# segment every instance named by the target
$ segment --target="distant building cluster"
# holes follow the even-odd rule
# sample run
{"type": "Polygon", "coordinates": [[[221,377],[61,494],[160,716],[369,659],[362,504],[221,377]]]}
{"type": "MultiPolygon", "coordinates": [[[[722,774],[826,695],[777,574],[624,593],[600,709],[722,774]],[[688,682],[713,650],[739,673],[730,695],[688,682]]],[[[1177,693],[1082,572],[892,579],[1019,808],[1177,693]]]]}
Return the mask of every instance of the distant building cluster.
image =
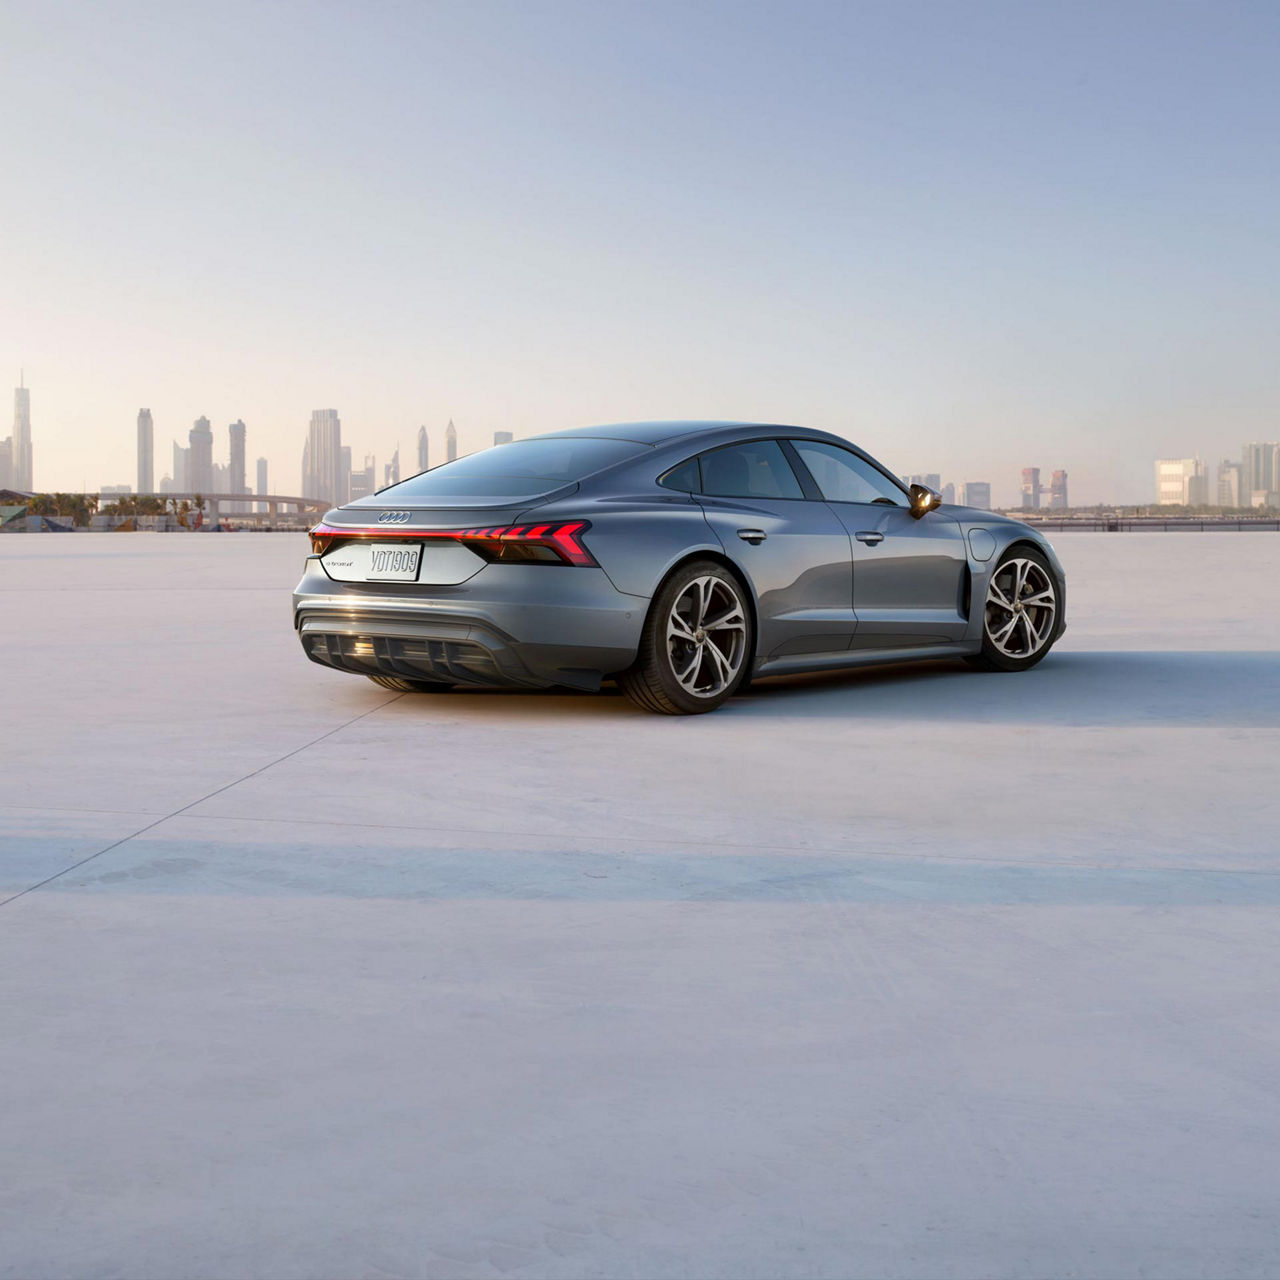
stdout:
{"type": "MultiPolygon", "coordinates": [[[[171,471],[163,476],[158,487],[158,494],[223,495],[249,495],[253,492],[248,485],[246,456],[247,430],[245,423],[238,419],[227,427],[227,463],[214,461],[214,431],[209,419],[202,416],[196,419],[188,433],[186,447],[173,441],[171,471]]],[[[154,478],[154,424],[151,411],[145,408],[139,411],[137,422],[137,491],[139,495],[157,493],[154,478]]],[[[257,492],[267,494],[267,459],[259,458],[256,465],[257,492]]],[[[252,510],[255,503],[231,503],[226,509],[230,512],[244,513],[252,510]]]]}
{"type": "Polygon", "coordinates": [[[1242,445],[1240,461],[1224,459],[1218,463],[1215,487],[1211,488],[1207,465],[1198,458],[1158,459],[1155,463],[1156,505],[1185,506],[1216,506],[1226,508],[1280,508],[1280,442],[1253,442],[1242,445]]]}
{"type": "MultiPolygon", "coordinates": [[[[365,454],[361,467],[354,467],[351,447],[343,445],[341,419],[336,409],[313,410],[302,457],[301,496],[320,499],[337,506],[374,493],[380,488],[398,483],[403,478],[398,444],[389,461],[384,464],[379,486],[376,457],[365,454]]],[[[430,452],[427,428],[420,425],[416,439],[416,469],[409,474],[417,474],[428,469],[430,452]]],[[[445,432],[446,461],[456,460],[457,455],[457,432],[453,421],[449,420],[445,432]]],[[[499,435],[511,438],[510,433],[495,433],[495,444],[499,435]]]]}
{"type": "Polygon", "coordinates": [[[967,482],[958,487],[953,483],[943,484],[940,473],[918,473],[899,477],[905,485],[921,484],[940,493],[944,504],[949,505],[955,504],[958,498],[961,505],[982,510],[991,510],[991,487],[989,482],[983,481],[967,482]]]}
{"type": "Polygon", "coordinates": [[[1067,510],[1070,506],[1068,483],[1068,472],[1064,469],[1054,470],[1051,474],[1051,483],[1046,487],[1042,482],[1042,472],[1040,467],[1027,467],[1021,471],[1020,504],[1023,510],[1042,510],[1041,498],[1047,494],[1049,498],[1049,510],[1067,510]]]}

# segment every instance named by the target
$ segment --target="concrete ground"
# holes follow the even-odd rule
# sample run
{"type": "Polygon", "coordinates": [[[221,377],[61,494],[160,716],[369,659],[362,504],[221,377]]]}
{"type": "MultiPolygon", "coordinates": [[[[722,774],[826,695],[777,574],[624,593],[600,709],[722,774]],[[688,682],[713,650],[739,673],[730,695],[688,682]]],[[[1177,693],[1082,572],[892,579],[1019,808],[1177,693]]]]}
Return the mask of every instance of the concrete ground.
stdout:
{"type": "Polygon", "coordinates": [[[0,704],[0,1275],[8,1277],[1276,1277],[1280,1264],[1280,534],[1059,535],[1071,590],[1069,635],[1037,671],[986,676],[952,664],[762,685],[714,716],[679,720],[638,713],[619,697],[487,692],[399,696],[305,662],[291,629],[288,598],[304,549],[294,535],[0,537],[3,688],[0,704]]]}

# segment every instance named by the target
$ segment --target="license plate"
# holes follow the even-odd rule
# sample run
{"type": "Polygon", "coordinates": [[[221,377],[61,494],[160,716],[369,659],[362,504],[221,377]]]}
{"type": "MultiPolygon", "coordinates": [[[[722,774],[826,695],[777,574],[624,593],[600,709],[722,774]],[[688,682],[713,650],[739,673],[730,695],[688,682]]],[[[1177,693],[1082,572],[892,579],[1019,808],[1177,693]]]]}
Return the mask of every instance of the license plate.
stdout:
{"type": "Polygon", "coordinates": [[[347,543],[322,558],[322,563],[330,577],[343,581],[416,581],[422,553],[422,544],[371,543],[347,543]]]}

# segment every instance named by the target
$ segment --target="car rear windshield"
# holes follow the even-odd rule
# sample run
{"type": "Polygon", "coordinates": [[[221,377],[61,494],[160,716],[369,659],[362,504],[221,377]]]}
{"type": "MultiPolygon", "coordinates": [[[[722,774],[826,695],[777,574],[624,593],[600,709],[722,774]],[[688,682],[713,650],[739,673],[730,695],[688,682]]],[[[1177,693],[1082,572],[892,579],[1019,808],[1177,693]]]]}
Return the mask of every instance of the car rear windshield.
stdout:
{"type": "Polygon", "coordinates": [[[592,438],[544,438],[502,444],[438,466],[382,491],[382,495],[398,500],[425,497],[456,497],[479,493],[517,497],[546,492],[564,484],[576,482],[607,467],[645,451],[649,447],[635,442],[592,438]]]}

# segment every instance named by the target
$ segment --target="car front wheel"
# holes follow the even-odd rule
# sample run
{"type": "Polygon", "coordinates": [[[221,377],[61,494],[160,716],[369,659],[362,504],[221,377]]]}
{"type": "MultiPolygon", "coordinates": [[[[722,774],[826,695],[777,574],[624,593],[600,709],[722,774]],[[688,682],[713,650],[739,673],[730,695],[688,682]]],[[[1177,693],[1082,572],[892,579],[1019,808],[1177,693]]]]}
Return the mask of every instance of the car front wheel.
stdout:
{"type": "Polygon", "coordinates": [[[1042,660],[1052,647],[1058,626],[1062,595],[1046,557],[1026,547],[1016,547],[1009,552],[991,575],[984,605],[983,643],[980,653],[968,659],[973,666],[992,671],[1018,671],[1028,669],[1042,660]]]}
{"type": "Polygon", "coordinates": [[[636,663],[618,678],[622,689],[633,702],[648,710],[668,715],[697,714],[714,710],[735,694],[747,681],[753,647],[752,620],[744,586],[722,565],[713,561],[698,561],[682,567],[669,577],[657,593],[643,632],[636,663]]]}

